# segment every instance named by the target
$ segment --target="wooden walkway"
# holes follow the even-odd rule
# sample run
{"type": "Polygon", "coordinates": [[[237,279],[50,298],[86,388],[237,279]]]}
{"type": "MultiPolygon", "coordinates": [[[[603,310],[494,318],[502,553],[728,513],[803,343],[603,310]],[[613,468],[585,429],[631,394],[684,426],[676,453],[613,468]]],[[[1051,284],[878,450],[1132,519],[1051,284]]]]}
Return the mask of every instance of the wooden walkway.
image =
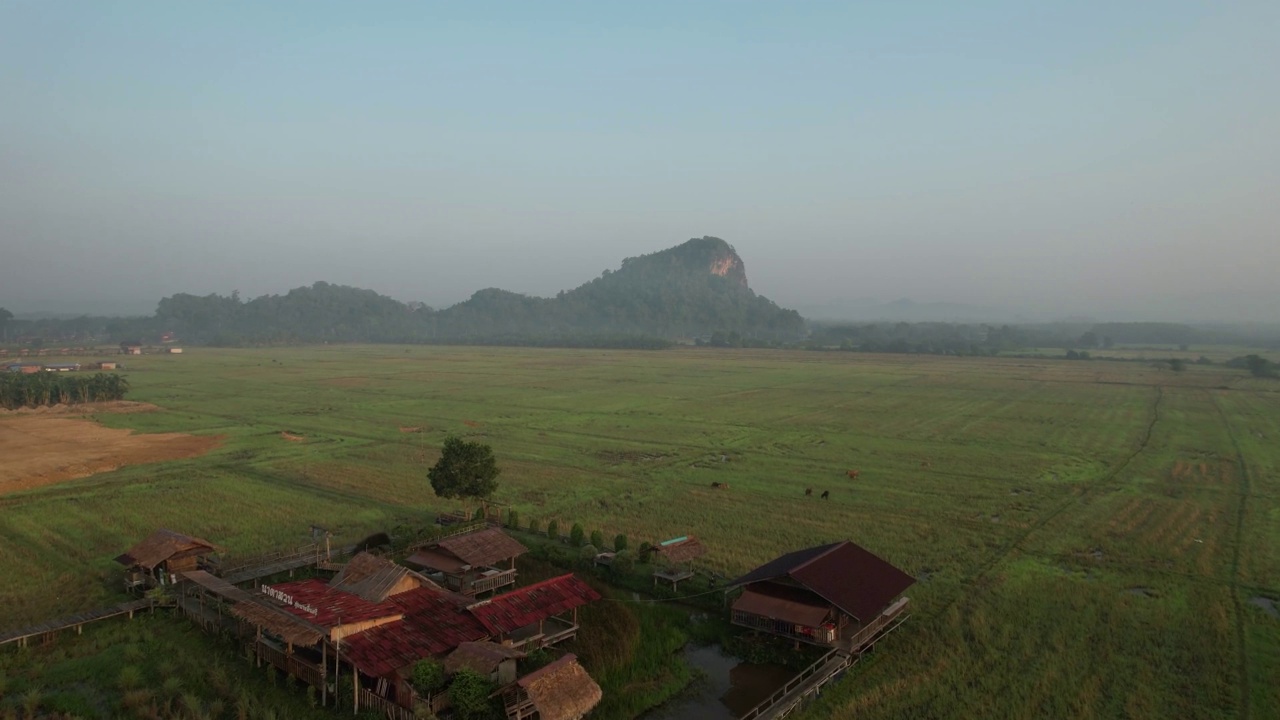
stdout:
{"type": "Polygon", "coordinates": [[[78,634],[84,625],[127,614],[131,619],[135,612],[155,606],[150,600],[141,599],[51,620],[44,623],[0,634],[0,645],[16,642],[20,647],[25,647],[30,638],[44,636],[74,627],[78,634]]]}

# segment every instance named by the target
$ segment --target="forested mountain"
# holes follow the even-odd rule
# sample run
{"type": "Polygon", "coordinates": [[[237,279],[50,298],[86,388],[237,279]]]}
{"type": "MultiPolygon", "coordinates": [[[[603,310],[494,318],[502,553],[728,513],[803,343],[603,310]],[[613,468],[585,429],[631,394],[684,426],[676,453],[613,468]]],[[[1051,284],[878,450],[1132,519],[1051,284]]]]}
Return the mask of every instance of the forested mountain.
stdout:
{"type": "Polygon", "coordinates": [[[266,295],[244,302],[237,296],[175,294],[160,301],[154,317],[130,319],[82,318],[26,324],[8,329],[16,334],[53,340],[152,338],[171,332],[183,343],[229,345],[317,342],[458,342],[653,347],[677,338],[727,333],[756,342],[795,340],[804,335],[804,321],[795,311],[783,309],[749,289],[741,258],[727,242],[706,236],[660,252],[624,260],[621,268],[553,298],[538,298],[491,288],[479,291],[466,301],[438,312],[419,303],[406,304],[372,291],[320,282],[279,295],[266,295]]]}

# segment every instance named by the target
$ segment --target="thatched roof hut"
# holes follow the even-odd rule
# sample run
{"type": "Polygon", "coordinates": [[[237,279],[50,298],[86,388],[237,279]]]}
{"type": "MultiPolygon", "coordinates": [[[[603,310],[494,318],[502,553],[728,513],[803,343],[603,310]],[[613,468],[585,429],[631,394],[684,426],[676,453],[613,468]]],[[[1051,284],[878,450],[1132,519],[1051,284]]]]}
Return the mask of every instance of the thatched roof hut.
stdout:
{"type": "Polygon", "coordinates": [[[602,690],[577,661],[575,654],[569,653],[543,668],[516,680],[517,691],[523,695],[522,702],[515,706],[508,705],[509,716],[516,718],[531,717],[529,710],[536,711],[540,720],[580,720],[602,700],[602,690]]]}

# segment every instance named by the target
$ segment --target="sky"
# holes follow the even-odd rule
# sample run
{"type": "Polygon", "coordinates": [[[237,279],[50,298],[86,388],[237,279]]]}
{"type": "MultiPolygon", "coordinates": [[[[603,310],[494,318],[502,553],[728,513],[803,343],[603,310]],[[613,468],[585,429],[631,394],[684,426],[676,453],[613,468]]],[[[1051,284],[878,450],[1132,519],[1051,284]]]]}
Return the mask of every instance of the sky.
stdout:
{"type": "Polygon", "coordinates": [[[487,286],[544,296],[577,286],[632,257],[708,234],[730,241],[742,256],[753,289],[790,308],[879,300],[980,305],[1042,314],[1112,316],[1243,308],[1240,319],[1280,318],[1280,42],[1280,3],[1269,1],[749,2],[148,2],[0,0],[0,305],[21,312],[150,313],[158,298],[178,292],[261,295],[325,279],[443,308],[487,286]]]}

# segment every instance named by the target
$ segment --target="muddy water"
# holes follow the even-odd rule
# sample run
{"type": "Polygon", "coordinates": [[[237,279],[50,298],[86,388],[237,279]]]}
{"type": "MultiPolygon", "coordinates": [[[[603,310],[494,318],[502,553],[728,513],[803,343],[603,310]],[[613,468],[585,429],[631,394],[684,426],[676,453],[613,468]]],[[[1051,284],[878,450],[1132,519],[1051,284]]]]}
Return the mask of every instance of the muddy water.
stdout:
{"type": "Polygon", "coordinates": [[[690,645],[684,651],[685,660],[705,674],[705,678],[695,683],[690,691],[646,715],[644,720],[733,720],[766,698],[796,674],[782,665],[745,663],[721,653],[718,646],[697,647],[690,645]]]}

